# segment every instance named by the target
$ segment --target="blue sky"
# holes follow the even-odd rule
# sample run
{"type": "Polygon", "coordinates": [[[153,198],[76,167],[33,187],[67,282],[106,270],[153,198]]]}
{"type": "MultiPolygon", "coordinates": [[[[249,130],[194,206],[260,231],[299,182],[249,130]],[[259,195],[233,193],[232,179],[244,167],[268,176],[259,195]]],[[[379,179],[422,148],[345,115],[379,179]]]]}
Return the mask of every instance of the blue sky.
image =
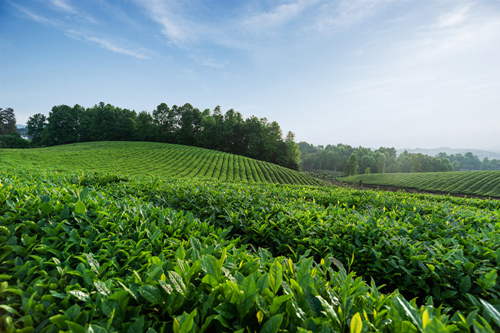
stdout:
{"type": "Polygon", "coordinates": [[[364,147],[428,148],[443,147],[500,150],[500,1],[420,0],[343,0],[335,1],[309,0],[272,1],[130,0],[122,1],[100,0],[36,0],[28,1],[0,0],[0,106],[14,108],[19,123],[25,123],[29,116],[38,113],[48,114],[52,106],[61,104],[91,106],[102,101],[124,108],[152,111],[159,103],[182,105],[187,102],[200,109],[221,105],[223,111],[233,108],[247,117],[253,115],[278,121],[284,133],[294,131],[297,140],[323,145],[342,143],[364,147]]]}

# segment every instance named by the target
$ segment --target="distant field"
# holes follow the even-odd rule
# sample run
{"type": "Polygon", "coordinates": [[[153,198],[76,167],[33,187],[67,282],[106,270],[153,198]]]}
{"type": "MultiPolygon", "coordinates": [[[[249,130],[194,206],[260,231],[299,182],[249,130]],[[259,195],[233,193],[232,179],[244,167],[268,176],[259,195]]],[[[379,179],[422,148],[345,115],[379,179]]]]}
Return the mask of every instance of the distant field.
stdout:
{"type": "Polygon", "coordinates": [[[500,171],[470,171],[466,172],[445,172],[423,173],[374,174],[366,174],[340,178],[339,180],[349,183],[359,183],[361,180],[363,184],[368,185],[389,186],[401,188],[411,188],[424,191],[483,196],[488,197],[500,197],[500,171]]]}
{"type": "Polygon", "coordinates": [[[6,149],[0,150],[0,164],[21,164],[34,167],[48,168],[64,171],[105,171],[136,175],[145,175],[149,174],[174,178],[193,178],[234,182],[252,182],[309,185],[320,185],[325,184],[318,180],[298,172],[270,163],[260,161],[245,157],[212,150],[194,147],[162,143],[140,142],[92,142],[65,145],[35,149],[6,149]]]}

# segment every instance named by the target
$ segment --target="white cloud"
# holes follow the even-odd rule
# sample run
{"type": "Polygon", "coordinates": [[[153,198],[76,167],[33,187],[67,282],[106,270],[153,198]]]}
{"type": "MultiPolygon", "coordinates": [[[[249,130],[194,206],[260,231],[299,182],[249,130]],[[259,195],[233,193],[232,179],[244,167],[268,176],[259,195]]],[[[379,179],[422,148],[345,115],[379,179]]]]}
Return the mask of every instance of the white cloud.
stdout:
{"type": "Polygon", "coordinates": [[[297,17],[308,7],[318,2],[315,0],[299,0],[291,3],[280,4],[269,11],[252,14],[249,18],[243,20],[242,25],[244,27],[251,30],[258,30],[267,29],[271,27],[281,25],[297,17]]]}
{"type": "Polygon", "coordinates": [[[170,41],[176,43],[182,43],[187,42],[196,36],[193,29],[194,23],[186,19],[180,12],[180,5],[174,1],[168,0],[136,0],[137,3],[145,9],[150,18],[162,26],[162,33],[169,38],[170,41]]]}
{"type": "Polygon", "coordinates": [[[117,53],[134,57],[140,59],[147,59],[150,57],[146,54],[153,52],[142,48],[131,49],[131,47],[126,47],[122,45],[119,45],[120,43],[111,39],[92,36],[78,31],[72,30],[66,31],[66,36],[72,38],[82,38],[89,41],[97,44],[101,47],[110,51],[117,53]]]}
{"type": "Polygon", "coordinates": [[[328,30],[339,27],[347,27],[359,24],[361,22],[377,14],[387,6],[396,0],[340,0],[342,1],[328,3],[322,6],[318,19],[317,26],[318,30],[328,30]]]}
{"type": "Polygon", "coordinates": [[[52,25],[53,26],[57,26],[61,24],[58,21],[49,19],[43,16],[35,14],[27,9],[27,8],[23,7],[12,2],[10,2],[10,4],[21,12],[28,18],[34,21],[44,24],[52,25]]]}
{"type": "Polygon", "coordinates": [[[456,25],[461,23],[466,20],[466,15],[474,4],[473,3],[464,6],[460,6],[454,9],[450,12],[443,15],[437,18],[436,26],[440,28],[448,28],[456,25]]]}
{"type": "Polygon", "coordinates": [[[77,9],[71,5],[68,1],[69,0],[49,0],[52,7],[59,11],[65,12],[73,15],[81,17],[94,24],[98,24],[98,21],[90,15],[77,9]]]}

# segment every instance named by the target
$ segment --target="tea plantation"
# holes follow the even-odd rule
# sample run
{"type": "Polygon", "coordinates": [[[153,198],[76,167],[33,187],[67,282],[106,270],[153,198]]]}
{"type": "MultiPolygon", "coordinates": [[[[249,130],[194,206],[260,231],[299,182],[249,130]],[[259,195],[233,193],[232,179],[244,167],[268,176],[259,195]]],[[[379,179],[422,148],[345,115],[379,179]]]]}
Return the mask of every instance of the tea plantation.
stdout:
{"type": "Polygon", "coordinates": [[[427,173],[367,174],[357,175],[339,179],[345,182],[352,183],[357,183],[361,182],[367,185],[392,186],[402,188],[410,188],[432,192],[441,192],[455,194],[475,195],[479,196],[500,198],[500,171],[469,171],[465,172],[439,172],[427,173]]]}
{"type": "Polygon", "coordinates": [[[56,170],[109,171],[137,175],[146,175],[151,174],[173,178],[180,178],[184,177],[216,180],[232,182],[255,182],[308,185],[320,185],[325,183],[306,175],[274,164],[245,157],[212,150],[188,146],[161,143],[143,142],[124,142],[108,141],[106,142],[93,142],[64,145],[35,149],[0,149],[0,162],[20,163],[40,167],[48,167],[56,170]]]}
{"type": "MultiPolygon", "coordinates": [[[[66,149],[62,146],[48,149],[16,151],[0,157],[0,332],[298,332],[500,332],[500,201],[414,194],[367,191],[329,187],[252,182],[235,182],[201,179],[164,177],[174,172],[158,167],[158,175],[141,175],[141,162],[147,169],[148,159],[159,158],[159,153],[151,149],[127,163],[125,150],[119,153],[108,147],[108,156],[94,156],[98,142],[93,149],[66,149]],[[113,159],[122,169],[119,173],[100,171],[112,168],[113,159]],[[81,154],[79,166],[74,164],[71,154],[81,154]],[[51,160],[43,157],[41,151],[50,151],[51,160]],[[86,171],[67,171],[74,166],[86,171]]],[[[235,175],[235,160],[225,173],[235,175]]],[[[175,164],[175,158],[162,158],[166,165],[175,164]]],[[[232,156],[214,152],[212,157],[232,156]]],[[[198,163],[200,171],[207,165],[198,163]]],[[[157,148],[166,154],[169,149],[157,148]]]]}

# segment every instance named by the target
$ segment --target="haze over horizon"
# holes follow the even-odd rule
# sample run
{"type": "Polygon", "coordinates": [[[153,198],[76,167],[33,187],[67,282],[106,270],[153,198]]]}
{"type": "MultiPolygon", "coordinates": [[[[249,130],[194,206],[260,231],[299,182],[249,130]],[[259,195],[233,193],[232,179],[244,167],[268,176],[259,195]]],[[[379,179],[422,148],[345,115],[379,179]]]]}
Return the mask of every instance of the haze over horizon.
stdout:
{"type": "Polygon", "coordinates": [[[89,107],[102,101],[123,108],[152,112],[162,101],[169,105],[189,103],[202,110],[220,105],[223,111],[233,108],[246,118],[254,115],[278,122],[284,132],[293,131],[297,140],[320,145],[343,143],[358,147],[434,148],[445,147],[500,151],[500,8],[499,0],[478,1],[354,0],[327,1],[323,0],[258,1],[245,2],[217,1],[132,0],[128,1],[93,0],[84,2],[72,0],[23,1],[0,0],[0,107],[13,107],[20,125],[35,113],[48,114],[54,105],[67,104],[89,107]]]}

